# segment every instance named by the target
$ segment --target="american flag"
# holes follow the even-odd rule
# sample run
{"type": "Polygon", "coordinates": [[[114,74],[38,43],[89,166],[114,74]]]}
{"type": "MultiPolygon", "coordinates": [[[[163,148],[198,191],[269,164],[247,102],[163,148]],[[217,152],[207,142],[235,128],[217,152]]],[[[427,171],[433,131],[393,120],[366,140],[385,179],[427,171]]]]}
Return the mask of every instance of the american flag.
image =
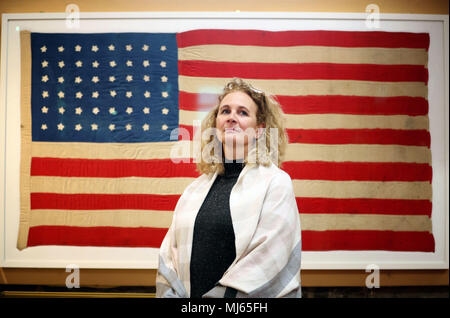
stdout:
{"type": "Polygon", "coordinates": [[[30,113],[28,123],[23,119],[22,142],[21,224],[18,246],[56,245],[146,247],[158,247],[170,224],[174,207],[184,189],[197,175],[192,151],[188,152],[189,162],[174,163],[171,159],[175,143],[173,130],[179,128],[188,132],[188,149],[192,150],[193,121],[202,118],[215,104],[222,87],[233,77],[245,78],[254,86],[276,95],[286,115],[289,143],[283,168],[292,178],[302,224],[302,243],[304,251],[352,250],[435,251],[431,224],[432,176],[427,94],[428,72],[427,67],[429,35],[424,33],[332,31],[193,30],[174,34],[149,33],[89,34],[32,34],[23,37],[22,52],[30,48],[30,58],[22,58],[23,63],[30,63],[31,97],[22,104],[22,113],[30,113]]]}

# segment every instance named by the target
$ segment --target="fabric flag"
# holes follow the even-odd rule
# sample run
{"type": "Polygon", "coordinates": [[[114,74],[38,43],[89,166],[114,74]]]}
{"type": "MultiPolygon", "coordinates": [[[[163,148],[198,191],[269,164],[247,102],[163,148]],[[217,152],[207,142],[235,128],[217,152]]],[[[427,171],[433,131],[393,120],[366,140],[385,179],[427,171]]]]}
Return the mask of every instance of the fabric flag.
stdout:
{"type": "Polygon", "coordinates": [[[435,245],[432,230],[432,175],[427,95],[429,35],[425,33],[336,31],[193,30],[176,34],[31,34],[22,33],[22,138],[21,217],[18,246],[53,245],[159,247],[171,221],[173,209],[184,188],[196,177],[193,148],[193,123],[215,105],[222,88],[233,77],[245,78],[256,87],[275,95],[286,113],[289,143],[283,168],[292,178],[302,225],[303,251],[373,250],[433,252],[435,245]],[[173,145],[187,144],[190,151],[179,153],[178,158],[189,157],[189,162],[173,163],[173,145]],[[173,140],[176,127],[184,131],[180,136],[185,142],[173,140]]]}

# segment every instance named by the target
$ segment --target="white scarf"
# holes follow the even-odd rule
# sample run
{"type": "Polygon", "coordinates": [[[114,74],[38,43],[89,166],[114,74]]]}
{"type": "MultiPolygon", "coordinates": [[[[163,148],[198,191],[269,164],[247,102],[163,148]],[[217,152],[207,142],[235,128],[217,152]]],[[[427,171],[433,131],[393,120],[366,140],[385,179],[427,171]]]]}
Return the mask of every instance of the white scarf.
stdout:
{"type": "MultiPolygon", "coordinates": [[[[301,297],[300,275],[301,257],[301,237],[300,220],[290,176],[274,165],[268,167],[246,164],[230,194],[230,210],[235,236],[236,258],[213,289],[206,293],[203,297],[222,297],[230,295],[237,297],[301,297]]],[[[160,248],[159,267],[157,275],[157,297],[190,297],[190,262],[195,218],[218,173],[200,176],[188,186],[179,200],[175,209],[172,223],[160,248]]]]}

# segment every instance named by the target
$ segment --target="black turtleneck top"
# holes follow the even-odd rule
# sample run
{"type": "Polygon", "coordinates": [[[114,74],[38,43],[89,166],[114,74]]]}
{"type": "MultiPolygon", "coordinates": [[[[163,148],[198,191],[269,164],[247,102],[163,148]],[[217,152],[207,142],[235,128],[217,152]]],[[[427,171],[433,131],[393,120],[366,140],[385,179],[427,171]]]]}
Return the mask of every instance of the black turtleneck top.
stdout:
{"type": "Polygon", "coordinates": [[[234,162],[230,163],[224,162],[225,171],[223,175],[218,175],[207,195],[196,217],[194,228],[191,259],[190,269],[191,297],[198,298],[202,296],[216,285],[236,257],[235,238],[231,216],[229,202],[231,190],[237,180],[239,175],[243,168],[243,164],[234,162]]]}

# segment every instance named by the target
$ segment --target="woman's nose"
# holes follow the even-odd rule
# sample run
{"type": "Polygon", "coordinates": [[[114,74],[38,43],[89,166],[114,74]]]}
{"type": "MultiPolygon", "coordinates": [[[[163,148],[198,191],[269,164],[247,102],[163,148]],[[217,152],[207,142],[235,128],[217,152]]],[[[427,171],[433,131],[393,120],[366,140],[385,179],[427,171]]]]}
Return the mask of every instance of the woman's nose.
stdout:
{"type": "Polygon", "coordinates": [[[235,116],[236,116],[234,112],[230,112],[227,119],[227,122],[236,122],[236,120],[235,116]]]}

